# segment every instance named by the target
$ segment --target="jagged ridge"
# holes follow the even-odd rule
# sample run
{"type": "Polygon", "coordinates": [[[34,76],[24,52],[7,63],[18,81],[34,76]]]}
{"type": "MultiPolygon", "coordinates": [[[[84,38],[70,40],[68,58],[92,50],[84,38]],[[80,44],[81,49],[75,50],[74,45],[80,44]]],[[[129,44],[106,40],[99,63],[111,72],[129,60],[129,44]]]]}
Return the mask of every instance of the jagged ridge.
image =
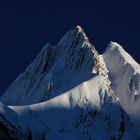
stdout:
{"type": "Polygon", "coordinates": [[[64,92],[69,89],[70,89],[83,81],[87,80],[92,77],[92,73],[93,69],[97,72],[98,71],[99,57],[98,53],[94,47],[89,41],[89,40],[84,31],[80,26],[77,26],[77,27],[73,29],[68,32],[64,36],[58,43],[56,46],[54,46],[47,44],[42,50],[36,58],[29,66],[24,73],[20,75],[17,79],[11,86],[3,95],[1,99],[5,104],[12,105],[22,105],[36,103],[46,100],[56,96],[60,93],[64,92]],[[75,82],[72,83],[71,80],[72,77],[75,78],[75,82]],[[63,75],[63,80],[60,75],[63,75]],[[18,94],[17,91],[17,86],[18,88],[18,94]],[[65,82],[68,81],[68,84],[65,82]],[[10,100],[8,99],[10,96],[10,100]],[[66,89],[63,88],[66,87],[66,89]]]}

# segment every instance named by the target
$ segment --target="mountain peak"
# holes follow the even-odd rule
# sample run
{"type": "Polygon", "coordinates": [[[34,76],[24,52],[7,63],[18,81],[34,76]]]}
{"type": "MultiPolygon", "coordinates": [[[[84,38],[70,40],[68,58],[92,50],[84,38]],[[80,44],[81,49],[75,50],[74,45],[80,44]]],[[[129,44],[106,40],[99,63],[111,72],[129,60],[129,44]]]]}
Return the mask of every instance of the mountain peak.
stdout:
{"type": "Polygon", "coordinates": [[[10,87],[2,96],[0,100],[0,123],[0,139],[5,138],[5,134],[9,138],[14,135],[15,139],[26,137],[29,139],[46,139],[53,140],[60,139],[67,140],[71,139],[76,140],[97,139],[95,140],[105,139],[138,140],[137,130],[140,130],[140,120],[139,122],[140,115],[139,110],[140,102],[140,74],[136,72],[134,68],[139,67],[130,55],[117,43],[111,41],[106,51],[103,55],[99,55],[95,48],[90,42],[82,27],[78,25],[74,28],[68,31],[55,47],[49,44],[45,45],[42,50],[35,59],[28,67],[15,81],[10,87]],[[135,121],[133,126],[129,116],[135,121]],[[135,128],[136,125],[137,131],[135,128]]]}
{"type": "Polygon", "coordinates": [[[120,51],[124,48],[118,43],[113,41],[109,41],[111,42],[109,43],[107,49],[105,50],[110,50],[111,51],[115,49],[119,50],[120,51]]]}
{"type": "Polygon", "coordinates": [[[78,37],[79,35],[79,34],[83,36],[83,43],[81,47],[83,48],[84,47],[90,47],[94,53],[98,54],[98,52],[89,40],[89,39],[84,30],[80,25],[77,25],[76,28],[76,32],[78,37]]]}
{"type": "Polygon", "coordinates": [[[35,59],[28,67],[24,73],[17,78],[17,79],[11,86],[3,95],[1,99],[5,104],[12,105],[24,105],[41,102],[49,99],[59,95],[59,94],[64,92],[69,89],[71,89],[77,85],[89,79],[94,76],[95,73],[98,73],[99,69],[99,57],[98,53],[92,44],[89,42],[88,38],[85,33],[81,26],[76,26],[76,27],[68,31],[58,43],[55,47],[49,44],[45,46],[35,59]],[[19,91],[17,94],[17,87],[19,87],[19,91]],[[8,96],[11,96],[10,101],[8,97],[8,96]],[[75,81],[72,81],[72,76],[75,81]],[[63,78],[61,77],[63,74],[63,78]],[[57,80],[60,79],[62,80],[57,80]],[[20,87],[19,85],[20,82],[20,87]],[[49,92],[51,91],[52,93],[49,92]]]}
{"type": "Polygon", "coordinates": [[[95,48],[93,47],[92,43],[90,43],[89,39],[84,30],[81,26],[77,25],[77,26],[68,31],[61,39],[58,43],[57,45],[59,46],[59,50],[60,48],[64,50],[65,48],[71,46],[71,44],[73,44],[74,41],[76,44],[79,44],[79,48],[88,47],[93,48],[91,49],[97,52],[95,48]],[[70,45],[68,45],[69,43],[70,45]]]}
{"type": "Polygon", "coordinates": [[[106,55],[111,57],[112,58],[113,58],[119,61],[122,60],[124,64],[130,64],[136,71],[140,71],[140,66],[129,53],[127,53],[123,47],[119,44],[116,42],[111,41],[108,46],[104,54],[104,56],[106,55]]]}
{"type": "Polygon", "coordinates": [[[84,32],[83,28],[79,25],[77,25],[76,28],[77,28],[79,32],[84,32]]]}
{"type": "Polygon", "coordinates": [[[84,30],[81,26],[77,25],[76,27],[77,31],[77,33],[79,33],[83,34],[85,40],[89,41],[89,40],[84,30]]]}

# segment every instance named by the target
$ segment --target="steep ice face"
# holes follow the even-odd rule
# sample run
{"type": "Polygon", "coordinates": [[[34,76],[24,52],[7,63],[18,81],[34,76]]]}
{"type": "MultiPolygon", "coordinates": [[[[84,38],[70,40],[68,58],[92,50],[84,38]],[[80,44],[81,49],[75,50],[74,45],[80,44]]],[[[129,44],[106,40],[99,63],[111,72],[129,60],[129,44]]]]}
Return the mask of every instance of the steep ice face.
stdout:
{"type": "Polygon", "coordinates": [[[139,128],[140,128],[140,108],[139,110],[140,104],[140,65],[137,63],[135,61],[120,45],[114,42],[111,42],[108,48],[104,54],[103,55],[106,65],[109,71],[109,75],[112,83],[112,88],[119,99],[120,103],[125,110],[130,116],[133,121],[134,121],[136,126],[139,128]]]}
{"type": "Polygon", "coordinates": [[[28,67],[24,73],[20,75],[7,91],[4,93],[0,100],[4,103],[10,105],[22,105],[36,103],[47,100],[60,94],[66,91],[71,89],[84,81],[88,80],[94,76],[98,71],[98,65],[99,58],[98,53],[94,47],[89,41],[83,29],[79,26],[78,26],[73,29],[67,32],[64,36],[58,43],[56,46],[51,46],[53,45],[48,44],[43,48],[36,58],[28,67]],[[93,70],[94,68],[94,73],[92,72],[93,70]]]}

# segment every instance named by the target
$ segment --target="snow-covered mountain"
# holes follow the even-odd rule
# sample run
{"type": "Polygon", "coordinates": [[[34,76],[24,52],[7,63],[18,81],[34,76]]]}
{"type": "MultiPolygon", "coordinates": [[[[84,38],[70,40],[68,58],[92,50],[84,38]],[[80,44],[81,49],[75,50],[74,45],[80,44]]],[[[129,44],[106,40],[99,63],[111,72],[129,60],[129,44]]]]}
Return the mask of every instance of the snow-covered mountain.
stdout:
{"type": "Polygon", "coordinates": [[[22,136],[23,139],[33,139],[38,140],[42,139],[53,140],[112,140],[140,140],[140,111],[139,107],[140,103],[140,65],[134,61],[134,59],[118,44],[114,42],[111,42],[105,52],[101,56],[90,42],[83,29],[79,25],[66,33],[56,46],[48,44],[44,47],[35,59],[19,77],[14,82],[6,92],[0,98],[1,103],[0,106],[0,138],[17,139],[22,136]]]}
{"type": "Polygon", "coordinates": [[[111,86],[116,95],[120,100],[119,102],[123,108],[129,115],[132,120],[137,127],[140,128],[140,66],[119,44],[115,43],[112,42],[108,48],[103,55],[104,60],[109,71],[109,76],[111,80],[112,86],[111,86]]]}

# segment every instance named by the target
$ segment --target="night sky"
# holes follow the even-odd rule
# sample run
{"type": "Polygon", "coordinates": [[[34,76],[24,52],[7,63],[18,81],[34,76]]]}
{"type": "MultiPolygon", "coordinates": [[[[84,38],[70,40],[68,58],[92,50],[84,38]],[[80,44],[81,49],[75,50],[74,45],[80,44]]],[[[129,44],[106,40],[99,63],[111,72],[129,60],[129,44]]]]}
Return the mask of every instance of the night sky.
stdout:
{"type": "Polygon", "coordinates": [[[9,3],[4,3],[0,4],[0,94],[4,92],[16,78],[20,73],[24,71],[27,66],[32,62],[41,49],[47,42],[55,45],[67,31],[77,25],[81,25],[84,29],[90,40],[99,52],[102,53],[105,49],[107,45],[110,41],[115,41],[122,45],[128,53],[129,52],[133,57],[136,61],[140,63],[140,4],[135,1],[123,0],[120,3],[116,0],[109,1],[105,0],[101,2],[93,0],[90,1],[86,0],[73,0],[69,1],[67,0],[63,1],[57,0],[47,0],[42,3],[38,1],[39,3],[30,0],[30,2],[25,3],[21,2],[15,3],[12,1],[9,3]]]}

